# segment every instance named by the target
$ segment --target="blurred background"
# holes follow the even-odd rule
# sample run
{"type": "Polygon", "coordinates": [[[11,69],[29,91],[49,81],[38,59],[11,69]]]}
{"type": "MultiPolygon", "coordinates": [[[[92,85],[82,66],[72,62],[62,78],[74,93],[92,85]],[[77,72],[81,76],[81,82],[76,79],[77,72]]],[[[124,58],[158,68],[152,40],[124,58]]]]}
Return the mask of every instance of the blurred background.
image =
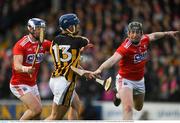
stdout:
{"type": "MultiPolygon", "coordinates": [[[[46,20],[47,26],[46,38],[52,40],[59,33],[58,26],[58,18],[63,14],[72,12],[77,14],[81,22],[81,35],[86,36],[95,47],[86,49],[85,50],[82,55],[82,65],[85,69],[94,70],[104,61],[111,56],[126,37],[127,26],[130,21],[136,20],[143,23],[144,33],[148,34],[148,33],[160,31],[180,30],[180,0],[0,0],[0,119],[18,119],[24,111],[22,104],[17,99],[10,91],[9,87],[9,83],[11,76],[12,50],[13,45],[24,35],[27,34],[27,30],[26,26],[27,22],[30,18],[37,17],[46,20]]],[[[175,39],[166,37],[155,42],[151,43],[149,50],[149,60],[146,66],[145,75],[146,94],[145,101],[145,106],[143,110],[135,115],[136,119],[180,119],[180,49],[180,39],[175,40],[175,39]]],[[[101,86],[94,82],[85,80],[80,78],[77,84],[76,90],[84,106],[83,111],[82,119],[121,119],[122,112],[121,107],[115,107],[112,102],[114,94],[113,90],[105,92],[101,86]]],[[[40,70],[37,83],[38,83],[40,93],[44,106],[42,116],[42,118],[46,117],[50,112],[49,104],[51,104],[53,97],[49,87],[48,83],[53,67],[51,56],[47,54],[45,57],[40,70]]],[[[114,81],[118,68],[119,67],[115,66],[102,74],[104,79],[112,75],[114,81]]]]}

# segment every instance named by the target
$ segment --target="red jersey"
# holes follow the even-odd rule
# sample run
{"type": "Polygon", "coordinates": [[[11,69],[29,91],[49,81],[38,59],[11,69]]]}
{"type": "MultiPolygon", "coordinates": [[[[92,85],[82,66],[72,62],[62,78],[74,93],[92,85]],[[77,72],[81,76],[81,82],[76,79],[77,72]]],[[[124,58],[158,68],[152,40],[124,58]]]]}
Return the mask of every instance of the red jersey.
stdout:
{"type": "MultiPolygon", "coordinates": [[[[51,44],[51,42],[47,40],[45,40],[42,44],[39,50],[36,61],[35,66],[35,70],[32,74],[32,79],[28,73],[24,73],[18,72],[14,70],[14,66],[12,63],[12,77],[10,83],[13,85],[25,84],[30,86],[34,86],[36,83],[37,76],[40,65],[40,63],[43,59],[44,54],[45,52],[49,52],[51,44]]],[[[22,65],[25,66],[32,66],[33,61],[38,44],[38,42],[32,42],[29,36],[27,35],[26,35],[17,42],[13,48],[13,55],[23,55],[23,61],[22,65]]]]}
{"type": "Polygon", "coordinates": [[[122,56],[122,58],[119,63],[120,70],[118,72],[122,77],[131,80],[141,80],[143,78],[144,74],[145,64],[147,62],[148,52],[147,54],[147,49],[149,45],[149,37],[147,35],[143,35],[138,45],[133,45],[131,41],[127,38],[118,48],[116,51],[117,52],[122,56]]]}

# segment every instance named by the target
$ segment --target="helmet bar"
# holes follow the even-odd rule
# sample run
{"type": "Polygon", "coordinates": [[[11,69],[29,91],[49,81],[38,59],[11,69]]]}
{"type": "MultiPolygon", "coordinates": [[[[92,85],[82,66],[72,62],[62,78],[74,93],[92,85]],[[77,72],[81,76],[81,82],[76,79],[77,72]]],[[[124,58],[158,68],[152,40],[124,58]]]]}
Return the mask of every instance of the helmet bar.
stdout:
{"type": "Polygon", "coordinates": [[[70,31],[67,27],[66,31],[70,33],[70,34],[74,34],[76,32],[76,28],[74,24],[73,27],[73,31],[70,31]]]}

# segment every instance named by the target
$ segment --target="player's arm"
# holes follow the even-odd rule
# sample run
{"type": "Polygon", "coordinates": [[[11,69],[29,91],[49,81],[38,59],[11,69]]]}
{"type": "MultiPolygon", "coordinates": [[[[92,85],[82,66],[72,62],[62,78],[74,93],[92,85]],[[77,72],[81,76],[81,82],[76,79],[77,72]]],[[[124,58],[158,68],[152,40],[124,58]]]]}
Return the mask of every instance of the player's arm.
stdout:
{"type": "Polygon", "coordinates": [[[175,37],[176,35],[180,33],[179,31],[167,31],[165,32],[156,32],[149,34],[148,35],[150,41],[155,41],[156,40],[164,37],[167,36],[175,37]]]}
{"type": "Polygon", "coordinates": [[[34,69],[32,67],[24,66],[22,65],[23,61],[23,55],[14,55],[13,57],[14,65],[14,69],[19,72],[28,73],[32,73],[34,69]]]}
{"type": "Polygon", "coordinates": [[[80,47],[82,48],[88,46],[89,42],[90,42],[89,39],[83,36],[76,36],[76,38],[78,42],[80,47]]]}
{"type": "Polygon", "coordinates": [[[78,65],[77,68],[84,70],[84,68],[80,65],[78,65]]]}
{"type": "Polygon", "coordinates": [[[94,72],[93,73],[94,75],[98,77],[101,72],[102,74],[102,71],[110,68],[118,62],[122,57],[119,53],[116,52],[107,60],[94,72]]]}

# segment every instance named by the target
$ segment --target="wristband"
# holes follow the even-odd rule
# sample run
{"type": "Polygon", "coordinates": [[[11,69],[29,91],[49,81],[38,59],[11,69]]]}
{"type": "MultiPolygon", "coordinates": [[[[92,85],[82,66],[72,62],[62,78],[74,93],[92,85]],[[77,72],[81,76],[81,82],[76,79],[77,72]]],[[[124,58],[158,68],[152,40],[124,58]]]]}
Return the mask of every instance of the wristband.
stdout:
{"type": "Polygon", "coordinates": [[[22,66],[22,72],[26,72],[27,74],[28,70],[28,67],[24,66],[22,66]]]}

